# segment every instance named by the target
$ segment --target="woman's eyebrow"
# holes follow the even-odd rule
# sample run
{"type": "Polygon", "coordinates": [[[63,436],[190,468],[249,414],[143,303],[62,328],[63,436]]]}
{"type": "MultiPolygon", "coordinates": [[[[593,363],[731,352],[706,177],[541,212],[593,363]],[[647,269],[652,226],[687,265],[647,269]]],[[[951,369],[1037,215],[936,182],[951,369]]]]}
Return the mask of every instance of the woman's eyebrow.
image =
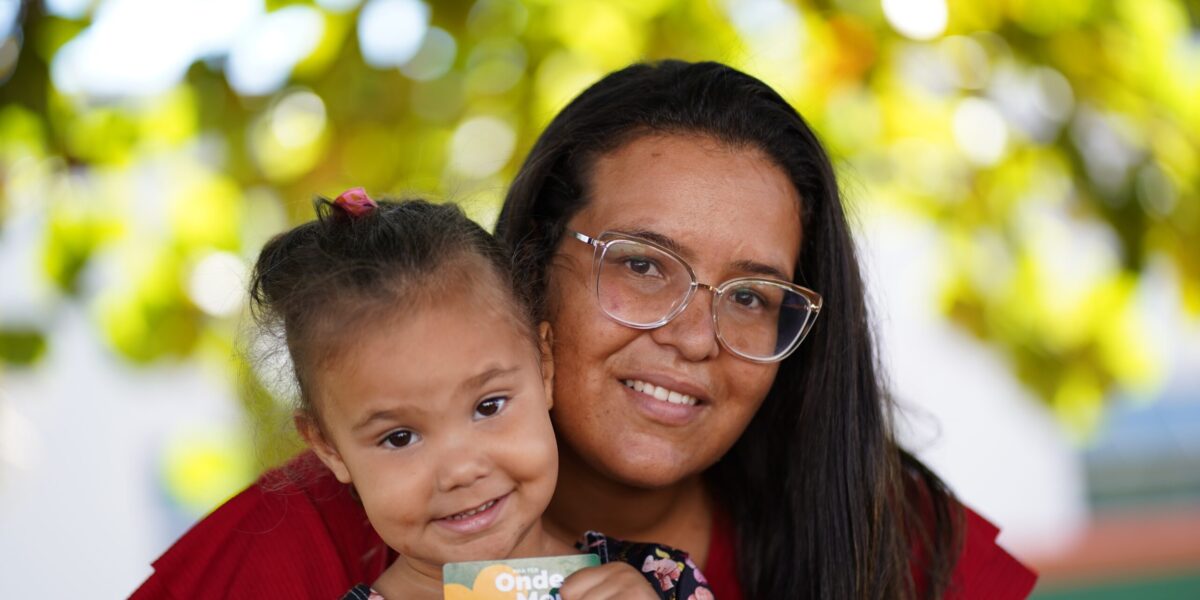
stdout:
{"type": "MultiPolygon", "coordinates": [[[[773,278],[784,281],[792,281],[793,276],[786,273],[781,269],[768,264],[750,260],[736,260],[731,263],[732,267],[739,272],[773,278]]],[[[614,231],[648,240],[668,249],[688,259],[692,258],[690,251],[672,238],[656,231],[634,229],[630,230],[623,229],[614,231]]]]}
{"type": "Polygon", "coordinates": [[[691,253],[674,239],[661,233],[649,230],[637,229],[622,229],[613,231],[647,240],[659,245],[685,257],[692,257],[691,253]]]}
{"type": "Polygon", "coordinates": [[[793,277],[784,273],[778,268],[762,263],[755,261],[739,260],[732,263],[737,270],[752,274],[759,275],[790,282],[793,277]]]}

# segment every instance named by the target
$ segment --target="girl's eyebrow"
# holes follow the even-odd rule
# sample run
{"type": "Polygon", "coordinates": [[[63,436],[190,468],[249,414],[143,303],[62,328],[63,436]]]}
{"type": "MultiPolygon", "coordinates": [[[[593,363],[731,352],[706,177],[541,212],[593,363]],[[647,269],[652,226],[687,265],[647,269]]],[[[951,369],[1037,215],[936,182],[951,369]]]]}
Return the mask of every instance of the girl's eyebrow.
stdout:
{"type": "Polygon", "coordinates": [[[393,409],[374,410],[356,424],[352,426],[352,432],[358,432],[368,427],[377,421],[398,420],[397,411],[393,409]]]}
{"type": "MultiPolygon", "coordinates": [[[[495,366],[464,380],[459,386],[459,392],[468,392],[482,387],[492,380],[516,373],[520,370],[518,366],[505,367],[495,366]]],[[[399,420],[402,413],[411,412],[425,412],[419,407],[413,406],[382,409],[372,411],[351,427],[353,432],[358,432],[378,421],[399,420]]]]}
{"type": "MultiPolygon", "coordinates": [[[[683,257],[688,258],[694,256],[690,251],[671,237],[654,231],[641,229],[614,229],[612,230],[627,235],[638,237],[655,243],[683,257]]],[[[790,282],[794,276],[785,273],[779,268],[761,262],[749,260],[736,260],[731,263],[733,267],[739,271],[790,282]]]]}
{"type": "Polygon", "coordinates": [[[463,381],[459,387],[459,391],[467,391],[476,389],[483,386],[493,379],[498,378],[512,374],[518,371],[519,367],[513,366],[505,368],[496,366],[488,369],[463,381]]]}

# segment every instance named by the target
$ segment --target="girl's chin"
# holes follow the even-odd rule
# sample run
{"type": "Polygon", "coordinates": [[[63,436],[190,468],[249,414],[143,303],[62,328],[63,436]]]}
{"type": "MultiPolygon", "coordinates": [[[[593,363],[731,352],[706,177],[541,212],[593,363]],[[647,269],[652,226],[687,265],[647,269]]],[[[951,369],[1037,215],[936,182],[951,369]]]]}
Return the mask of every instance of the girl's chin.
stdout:
{"type": "Polygon", "coordinates": [[[528,529],[520,531],[495,531],[478,539],[462,542],[440,543],[441,552],[437,552],[439,560],[449,563],[499,560],[513,558],[525,558],[549,555],[546,551],[549,547],[548,535],[536,524],[532,530],[528,529]]]}
{"type": "Polygon", "coordinates": [[[499,544],[494,545],[479,543],[473,543],[460,546],[448,545],[437,548],[435,552],[425,556],[421,561],[434,566],[440,571],[441,567],[447,564],[463,562],[469,562],[499,560],[513,557],[514,550],[511,545],[499,544]]]}

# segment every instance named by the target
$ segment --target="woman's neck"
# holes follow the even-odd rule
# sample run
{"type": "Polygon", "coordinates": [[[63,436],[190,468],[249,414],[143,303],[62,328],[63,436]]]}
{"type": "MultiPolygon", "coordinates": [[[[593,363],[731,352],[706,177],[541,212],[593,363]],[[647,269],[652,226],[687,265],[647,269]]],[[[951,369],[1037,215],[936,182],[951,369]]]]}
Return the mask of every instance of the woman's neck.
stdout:
{"type": "Polygon", "coordinates": [[[578,541],[586,531],[592,530],[627,540],[665,544],[688,552],[697,563],[703,565],[707,557],[713,518],[712,499],[700,475],[693,476],[668,487],[652,489],[639,488],[614,481],[588,464],[565,444],[560,444],[559,478],[555,493],[543,518],[543,525],[550,534],[563,541],[578,541]]]}

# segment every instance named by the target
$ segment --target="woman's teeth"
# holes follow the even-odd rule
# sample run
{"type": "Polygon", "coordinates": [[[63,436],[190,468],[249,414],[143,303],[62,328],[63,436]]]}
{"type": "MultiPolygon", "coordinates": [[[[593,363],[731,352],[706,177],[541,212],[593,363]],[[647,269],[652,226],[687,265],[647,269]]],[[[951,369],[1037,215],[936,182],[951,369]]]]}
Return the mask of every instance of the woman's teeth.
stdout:
{"type": "Polygon", "coordinates": [[[623,380],[624,385],[639,392],[643,393],[656,399],[666,401],[672,403],[693,406],[697,405],[697,399],[692,396],[674,391],[646,382],[638,380],[623,380]]]}
{"type": "Polygon", "coordinates": [[[477,507],[461,513],[447,517],[448,520],[461,520],[472,516],[490,508],[496,504],[497,500],[493,499],[477,507]]]}

